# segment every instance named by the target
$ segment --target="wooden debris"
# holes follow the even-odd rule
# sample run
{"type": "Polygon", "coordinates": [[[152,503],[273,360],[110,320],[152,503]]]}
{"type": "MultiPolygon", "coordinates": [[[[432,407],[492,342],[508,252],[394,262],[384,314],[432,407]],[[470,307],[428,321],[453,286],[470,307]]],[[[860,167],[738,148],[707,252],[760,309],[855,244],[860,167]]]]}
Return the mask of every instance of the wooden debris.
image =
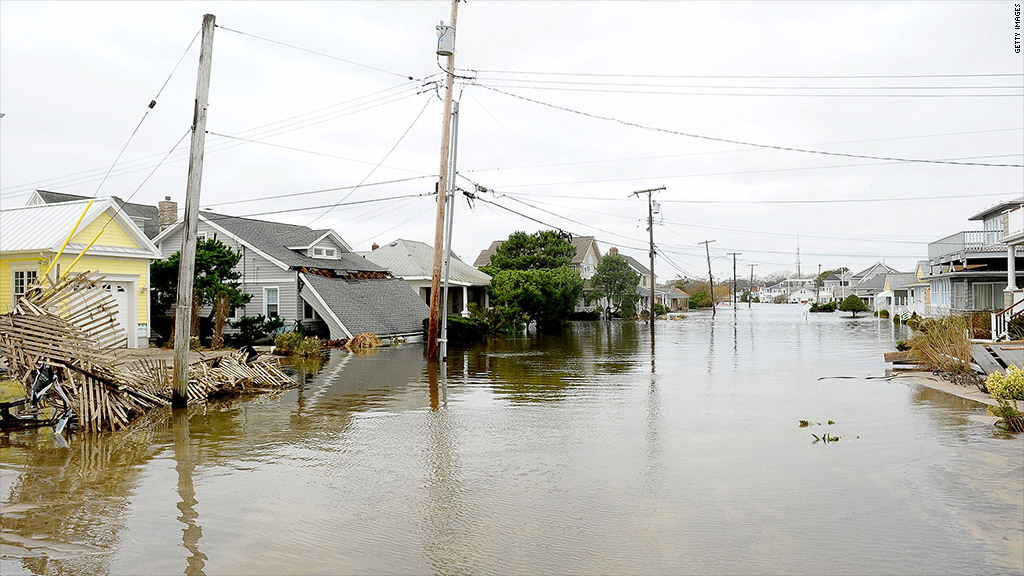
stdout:
{"type": "MultiPolygon", "coordinates": [[[[153,408],[170,404],[173,366],[169,362],[145,359],[128,362],[118,353],[126,344],[125,332],[117,322],[115,298],[101,286],[105,277],[87,271],[52,282],[33,285],[19,301],[12,312],[0,316],[0,357],[6,360],[8,369],[24,387],[28,398],[37,367],[46,362],[59,372],[58,385],[69,399],[80,431],[113,430],[126,427],[130,421],[153,408]]],[[[281,370],[274,357],[265,354],[246,362],[246,354],[201,360],[190,365],[188,391],[189,401],[204,401],[212,396],[244,393],[248,390],[291,387],[296,383],[281,370]]],[[[49,394],[44,402],[59,409],[57,394],[49,394]]]]}
{"type": "Polygon", "coordinates": [[[346,343],[345,347],[350,350],[359,349],[367,349],[381,347],[383,344],[375,334],[367,332],[368,333],[363,333],[357,334],[346,343]]]}

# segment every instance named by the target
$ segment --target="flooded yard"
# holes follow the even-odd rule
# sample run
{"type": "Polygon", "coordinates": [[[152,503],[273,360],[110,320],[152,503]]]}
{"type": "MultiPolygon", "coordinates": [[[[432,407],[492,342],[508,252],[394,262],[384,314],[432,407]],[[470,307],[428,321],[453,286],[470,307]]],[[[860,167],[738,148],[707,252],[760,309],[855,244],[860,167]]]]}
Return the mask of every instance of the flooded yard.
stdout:
{"type": "Polygon", "coordinates": [[[0,434],[0,574],[437,574],[608,573],[651,574],[1024,574],[1024,437],[1003,435],[990,424],[983,406],[907,382],[887,380],[882,354],[908,335],[885,320],[805,314],[799,306],[764,305],[658,322],[654,347],[647,325],[628,322],[574,324],[565,335],[496,340],[450,353],[446,375],[427,370],[422,345],[403,345],[364,355],[334,352],[302,388],[254,400],[195,405],[187,411],[153,413],[127,433],[70,436],[66,446],[47,429],[0,434]]]}

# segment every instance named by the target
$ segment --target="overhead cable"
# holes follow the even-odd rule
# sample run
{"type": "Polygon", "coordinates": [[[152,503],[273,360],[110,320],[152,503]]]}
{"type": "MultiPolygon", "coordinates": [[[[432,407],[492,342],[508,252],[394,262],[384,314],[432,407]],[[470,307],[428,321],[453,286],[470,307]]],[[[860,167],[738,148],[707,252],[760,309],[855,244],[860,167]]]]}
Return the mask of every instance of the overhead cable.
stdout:
{"type": "Polygon", "coordinates": [[[1011,167],[1022,168],[1024,164],[1003,164],[920,159],[867,155],[835,152],[757,143],[684,132],[664,128],[648,126],[633,122],[611,117],[594,114],[544,102],[508,92],[482,84],[477,85],[481,87],[514,98],[559,110],[595,119],[613,122],[623,125],[645,130],[711,141],[784,151],[842,157],[899,162],[994,167],[1011,167]]]}

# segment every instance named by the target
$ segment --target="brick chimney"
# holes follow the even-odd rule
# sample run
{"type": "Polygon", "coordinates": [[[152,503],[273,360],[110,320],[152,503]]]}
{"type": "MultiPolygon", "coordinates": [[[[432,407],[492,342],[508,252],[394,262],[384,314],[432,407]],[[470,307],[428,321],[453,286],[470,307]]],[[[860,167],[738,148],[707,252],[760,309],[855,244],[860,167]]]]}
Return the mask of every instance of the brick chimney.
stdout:
{"type": "Polygon", "coordinates": [[[618,255],[618,251],[617,247],[610,247],[608,253],[611,255],[618,255]]]}
{"type": "Polygon", "coordinates": [[[374,242],[371,247],[371,251],[375,250],[379,248],[379,246],[378,244],[374,242]]]}
{"type": "Polygon", "coordinates": [[[160,230],[164,230],[176,222],[177,216],[178,205],[176,202],[172,201],[170,196],[166,196],[164,200],[158,203],[158,210],[160,230]]]}

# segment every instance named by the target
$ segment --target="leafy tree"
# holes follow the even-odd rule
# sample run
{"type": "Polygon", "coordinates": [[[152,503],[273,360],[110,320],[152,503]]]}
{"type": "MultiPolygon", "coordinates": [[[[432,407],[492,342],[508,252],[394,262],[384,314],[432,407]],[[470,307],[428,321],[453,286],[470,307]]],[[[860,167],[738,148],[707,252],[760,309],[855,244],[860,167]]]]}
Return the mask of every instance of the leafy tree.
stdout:
{"type": "Polygon", "coordinates": [[[591,279],[591,284],[595,289],[595,297],[608,299],[610,313],[617,313],[623,317],[632,317],[636,315],[637,287],[641,276],[631,268],[625,258],[617,254],[609,254],[603,258],[596,268],[595,274],[591,279]]]}
{"type": "Polygon", "coordinates": [[[854,318],[858,312],[864,312],[868,311],[868,306],[857,296],[852,294],[843,300],[838,309],[841,311],[848,311],[853,313],[854,318]]]}
{"type": "Polygon", "coordinates": [[[502,270],[530,270],[551,269],[570,265],[576,249],[566,238],[564,234],[551,230],[547,230],[531,234],[519,231],[514,233],[498,247],[489,264],[479,269],[492,276],[502,270]]]}
{"type": "Polygon", "coordinates": [[[493,275],[490,287],[491,300],[499,326],[508,330],[517,331],[532,321],[536,321],[539,331],[554,331],[560,329],[567,321],[582,293],[584,282],[577,272],[567,265],[556,268],[535,270],[500,270],[493,275]]]}
{"type": "Polygon", "coordinates": [[[816,277],[815,282],[816,285],[821,285],[822,281],[830,275],[834,274],[840,277],[849,272],[849,268],[845,267],[839,267],[841,268],[826,270],[822,272],[816,277]]]}
{"type": "Polygon", "coordinates": [[[539,330],[548,331],[560,329],[567,321],[581,295],[584,283],[578,272],[568,266],[576,250],[563,234],[550,230],[529,234],[517,231],[498,247],[489,265],[480,269],[493,277],[489,290],[499,328],[514,331],[535,320],[539,330]]]}
{"type": "Polygon", "coordinates": [[[712,301],[710,293],[706,291],[700,291],[690,296],[688,304],[688,307],[692,309],[711,307],[712,301]]]}
{"type": "MultiPolygon", "coordinates": [[[[249,302],[251,295],[243,293],[237,280],[242,276],[233,269],[241,257],[241,253],[233,250],[215,238],[197,241],[196,250],[194,286],[202,305],[212,305],[221,291],[226,294],[231,308],[239,307],[249,302]]],[[[153,305],[156,311],[168,311],[175,305],[177,297],[177,286],[180,252],[177,252],[167,259],[153,262],[150,269],[153,305]]]]}

